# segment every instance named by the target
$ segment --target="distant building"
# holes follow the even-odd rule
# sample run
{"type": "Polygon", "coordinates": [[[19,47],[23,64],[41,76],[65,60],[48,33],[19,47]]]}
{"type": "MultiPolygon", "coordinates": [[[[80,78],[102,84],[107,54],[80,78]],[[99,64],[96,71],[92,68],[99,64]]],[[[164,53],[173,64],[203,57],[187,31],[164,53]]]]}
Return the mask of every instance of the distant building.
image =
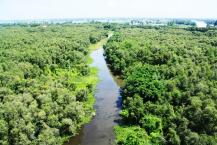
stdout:
{"type": "Polygon", "coordinates": [[[195,22],[197,27],[202,28],[203,28],[207,27],[207,23],[206,23],[203,21],[199,21],[195,20],[194,22],[195,22]]]}

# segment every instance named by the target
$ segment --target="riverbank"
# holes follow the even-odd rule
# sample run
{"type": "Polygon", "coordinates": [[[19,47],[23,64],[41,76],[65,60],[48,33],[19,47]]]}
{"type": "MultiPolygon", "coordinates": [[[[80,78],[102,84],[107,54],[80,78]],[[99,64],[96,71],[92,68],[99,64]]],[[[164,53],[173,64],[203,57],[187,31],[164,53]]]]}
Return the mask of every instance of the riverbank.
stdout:
{"type": "Polygon", "coordinates": [[[101,40],[95,44],[90,45],[89,48],[90,52],[93,52],[95,50],[103,47],[103,45],[105,45],[109,39],[113,34],[113,33],[111,30],[108,34],[108,37],[101,40]]]}

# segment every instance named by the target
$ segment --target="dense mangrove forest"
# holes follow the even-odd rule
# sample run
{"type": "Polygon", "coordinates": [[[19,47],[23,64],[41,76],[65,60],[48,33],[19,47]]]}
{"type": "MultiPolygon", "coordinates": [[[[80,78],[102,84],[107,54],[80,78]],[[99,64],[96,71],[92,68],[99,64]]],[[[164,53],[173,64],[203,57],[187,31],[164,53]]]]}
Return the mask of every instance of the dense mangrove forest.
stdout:
{"type": "Polygon", "coordinates": [[[192,25],[184,25],[185,20],[180,27],[176,21],[177,25],[149,26],[128,24],[106,23],[95,22],[74,24],[70,23],[56,24],[28,24],[0,25],[0,145],[109,145],[113,144],[122,145],[217,145],[217,28],[213,27],[199,28],[188,21],[192,25]]]}
{"type": "Polygon", "coordinates": [[[95,113],[93,108],[94,100],[94,92],[97,81],[96,69],[89,66],[90,60],[89,54],[91,46],[100,40],[107,37],[107,32],[99,25],[81,24],[83,25],[20,25],[0,27],[0,145],[56,145],[63,144],[70,136],[74,136],[83,124],[89,122],[91,118],[95,113]]]}
{"type": "Polygon", "coordinates": [[[176,27],[124,27],[118,29],[104,48],[105,52],[105,58],[114,74],[121,76],[124,81],[124,85],[122,88],[122,108],[121,115],[124,122],[115,127],[116,139],[116,143],[120,145],[211,145],[217,145],[217,29],[213,28],[202,28],[188,27],[184,28],[176,27]]]}

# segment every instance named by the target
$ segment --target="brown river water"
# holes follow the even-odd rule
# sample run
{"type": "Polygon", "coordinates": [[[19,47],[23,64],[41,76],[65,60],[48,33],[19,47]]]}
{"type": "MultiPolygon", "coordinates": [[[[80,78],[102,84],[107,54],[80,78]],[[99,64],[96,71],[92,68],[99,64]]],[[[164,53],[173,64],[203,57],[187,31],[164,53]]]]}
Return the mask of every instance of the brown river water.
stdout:
{"type": "Polygon", "coordinates": [[[97,85],[95,95],[96,102],[94,106],[94,107],[96,111],[96,115],[89,124],[84,125],[80,132],[77,136],[71,138],[65,145],[113,145],[114,143],[114,139],[115,139],[113,127],[117,124],[120,119],[119,112],[121,108],[121,101],[120,90],[121,80],[118,79],[113,76],[108,67],[104,58],[103,53],[103,48],[99,48],[91,53],[91,57],[93,60],[92,66],[93,66],[98,68],[98,76],[100,80],[97,85]]]}

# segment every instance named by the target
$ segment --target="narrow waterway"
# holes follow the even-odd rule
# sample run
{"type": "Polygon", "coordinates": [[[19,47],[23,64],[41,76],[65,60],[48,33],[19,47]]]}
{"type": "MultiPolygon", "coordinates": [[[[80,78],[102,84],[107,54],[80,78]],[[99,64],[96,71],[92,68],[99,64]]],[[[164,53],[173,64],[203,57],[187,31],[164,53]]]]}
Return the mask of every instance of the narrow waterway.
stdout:
{"type": "Polygon", "coordinates": [[[114,135],[113,126],[118,123],[116,122],[120,119],[119,114],[121,104],[120,89],[119,84],[120,86],[121,81],[115,78],[111,73],[105,61],[103,54],[103,48],[99,48],[91,53],[91,57],[93,60],[92,66],[97,67],[99,71],[98,72],[98,76],[100,80],[97,86],[95,94],[96,104],[95,102],[96,115],[90,123],[85,125],[81,130],[78,136],[72,138],[67,144],[68,145],[110,145],[114,144],[114,135]]]}

